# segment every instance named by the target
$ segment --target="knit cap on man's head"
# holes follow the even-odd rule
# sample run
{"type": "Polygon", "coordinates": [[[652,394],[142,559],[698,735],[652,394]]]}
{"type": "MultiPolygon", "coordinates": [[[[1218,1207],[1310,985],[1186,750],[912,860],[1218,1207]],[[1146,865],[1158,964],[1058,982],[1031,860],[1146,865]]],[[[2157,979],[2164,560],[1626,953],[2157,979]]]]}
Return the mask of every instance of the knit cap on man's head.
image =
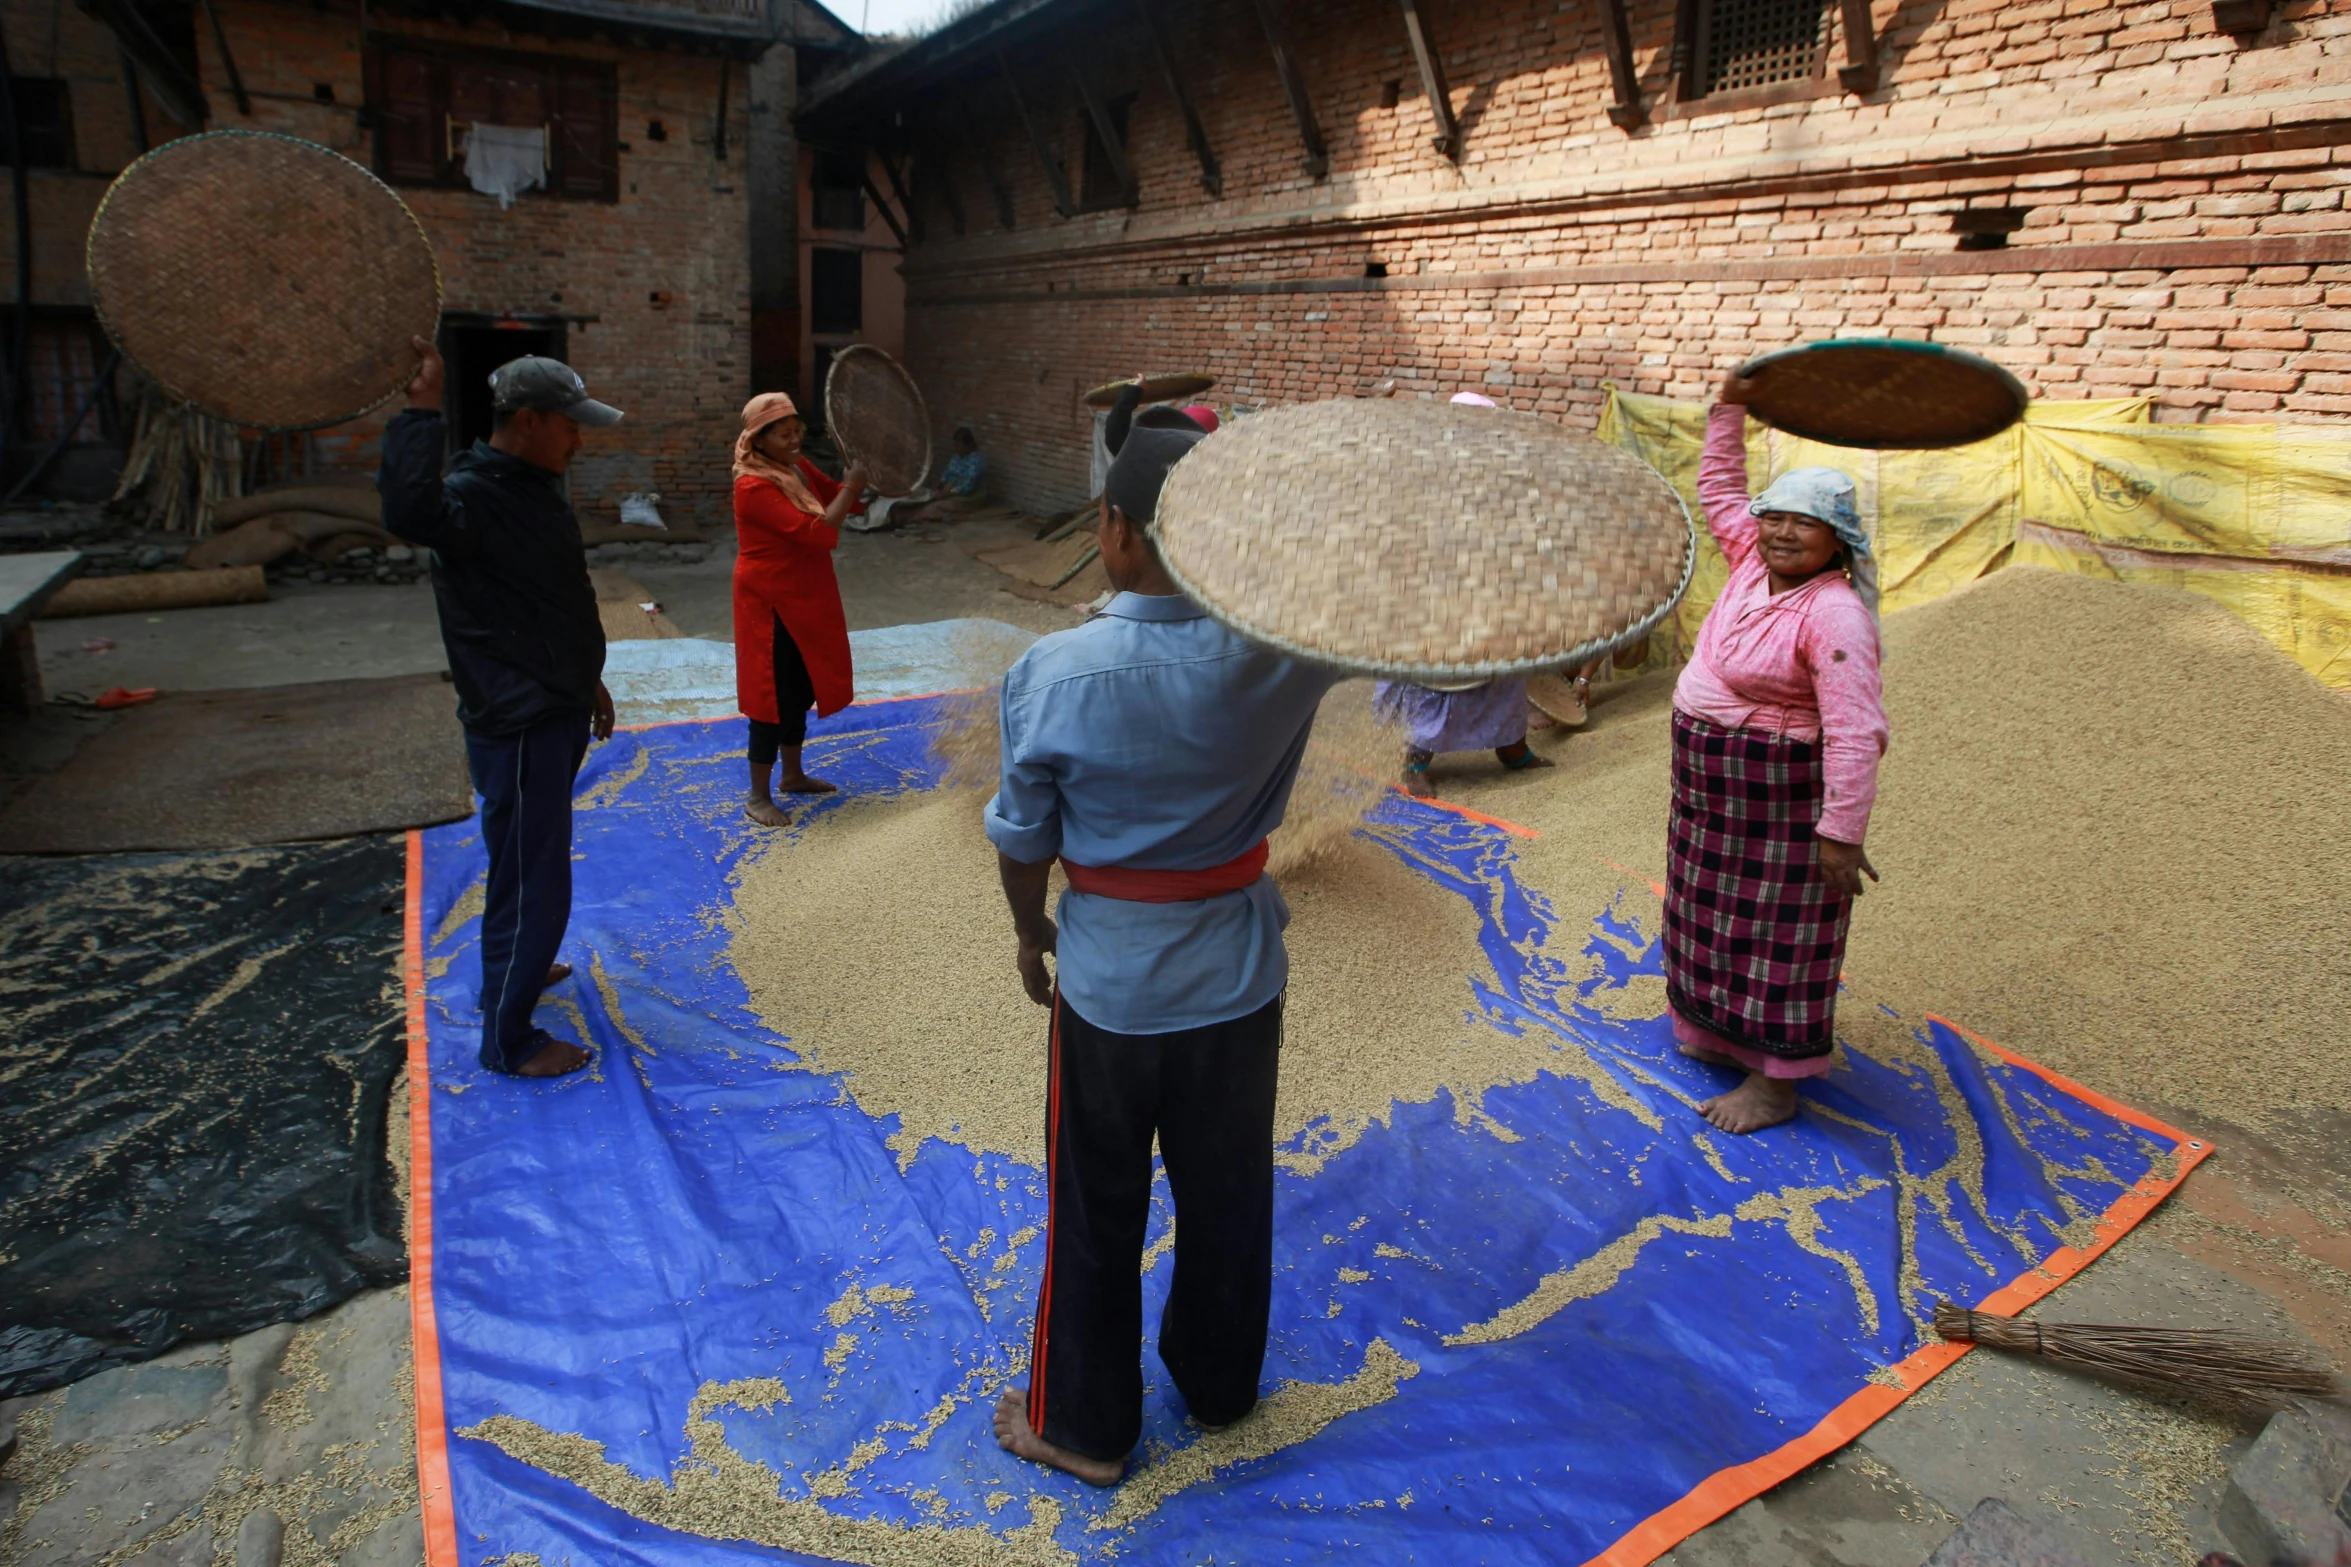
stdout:
{"type": "Polygon", "coordinates": [[[1111,464],[1104,491],[1111,504],[1137,524],[1149,524],[1154,518],[1159,495],[1173,466],[1207,435],[1197,424],[1173,408],[1154,408],[1138,413],[1130,433],[1111,464]]]}

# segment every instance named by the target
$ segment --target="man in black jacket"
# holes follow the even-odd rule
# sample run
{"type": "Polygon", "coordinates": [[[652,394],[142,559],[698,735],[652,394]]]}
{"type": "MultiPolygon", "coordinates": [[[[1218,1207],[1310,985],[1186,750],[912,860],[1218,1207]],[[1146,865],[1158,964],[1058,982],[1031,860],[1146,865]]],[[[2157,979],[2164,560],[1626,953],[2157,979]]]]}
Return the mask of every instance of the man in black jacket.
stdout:
{"type": "Polygon", "coordinates": [[[558,1076],[586,1065],[588,1053],[533,1026],[531,1015],[543,989],[570,972],[555,962],[571,909],[571,788],[590,739],[610,736],[615,710],[601,678],[606,644],[577,523],[561,490],[561,477],[582,443],[581,428],[616,424],[622,413],[590,398],[576,372],[552,359],[522,357],[492,374],[494,434],[441,468],[447,430],[440,409],[446,366],[429,341],[416,338],[422,364],[407,389],[408,405],[385,429],[378,482],[387,530],[433,552],[433,583],[474,785],[482,795],[481,825],[489,863],[481,934],[482,1065],[494,1071],[533,1077],[558,1076]]]}

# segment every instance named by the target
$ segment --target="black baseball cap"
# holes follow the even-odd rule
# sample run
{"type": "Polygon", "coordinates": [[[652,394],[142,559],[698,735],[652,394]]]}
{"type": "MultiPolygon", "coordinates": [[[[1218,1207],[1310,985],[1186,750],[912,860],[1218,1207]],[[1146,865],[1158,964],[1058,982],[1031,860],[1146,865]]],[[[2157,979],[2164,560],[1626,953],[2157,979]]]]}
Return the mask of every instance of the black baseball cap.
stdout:
{"type": "Polygon", "coordinates": [[[496,369],[489,378],[495,411],[534,409],[562,414],[587,427],[606,427],[620,422],[625,415],[619,410],[589,398],[582,378],[570,366],[549,357],[529,356],[512,360],[496,369]]]}
{"type": "Polygon", "coordinates": [[[1138,414],[1123,445],[1111,463],[1104,490],[1110,502],[1135,523],[1147,525],[1154,521],[1158,496],[1172,467],[1209,433],[1176,409],[1155,407],[1138,414]]]}

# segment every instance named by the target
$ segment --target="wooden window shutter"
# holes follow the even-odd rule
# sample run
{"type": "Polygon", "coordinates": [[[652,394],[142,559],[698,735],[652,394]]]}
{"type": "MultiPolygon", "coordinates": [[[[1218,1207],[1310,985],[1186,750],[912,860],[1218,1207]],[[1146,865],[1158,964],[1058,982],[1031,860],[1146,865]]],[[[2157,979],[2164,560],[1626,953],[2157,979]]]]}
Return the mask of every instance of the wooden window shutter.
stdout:
{"type": "Polygon", "coordinates": [[[561,195],[605,201],[618,199],[617,141],[618,137],[617,82],[609,70],[568,64],[556,77],[552,187],[561,195]]]}
{"type": "Polygon", "coordinates": [[[437,184],[444,176],[439,62],[429,54],[380,48],[373,53],[377,173],[390,183],[437,184]]]}

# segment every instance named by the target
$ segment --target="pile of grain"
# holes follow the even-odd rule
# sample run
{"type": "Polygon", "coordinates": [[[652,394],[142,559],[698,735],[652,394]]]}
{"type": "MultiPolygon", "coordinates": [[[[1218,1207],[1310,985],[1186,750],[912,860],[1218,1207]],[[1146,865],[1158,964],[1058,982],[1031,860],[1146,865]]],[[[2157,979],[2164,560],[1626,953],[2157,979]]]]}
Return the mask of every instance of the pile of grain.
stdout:
{"type": "MultiPolygon", "coordinates": [[[[968,794],[943,792],[846,807],[818,818],[798,841],[780,841],[742,871],[731,917],[730,957],[767,1025],[788,1036],[809,1069],[842,1074],[862,1110],[899,1121],[889,1145],[906,1162],[929,1137],[1042,1164],[1047,1014],[1021,992],[994,857],[968,794]]],[[[1484,968],[1475,913],[1464,899],[1407,869],[1386,847],[1359,840],[1284,879],[1294,918],[1288,937],[1294,968],[1277,1117],[1279,1139],[1326,1120],[1301,1164],[1317,1164],[1388,1114],[1392,1100],[1428,1100],[1443,1086],[1468,1096],[1498,1080],[1525,1078],[1548,1049],[1471,1023],[1470,975],[1484,968]]]]}
{"type": "MultiPolygon", "coordinates": [[[[2114,1097],[2215,1135],[2250,1133],[2289,1156],[2339,1147],[2351,1127],[2351,1054],[2339,1045],[2351,1004],[2351,931],[2339,915],[2351,861],[2339,780],[2351,775],[2351,704],[2314,682],[2227,610],[2181,593],[2015,568],[1886,622],[1888,710],[1895,735],[1868,848],[1885,878],[1857,912],[1847,968],[1858,988],[1907,1014],[1945,1015],[2114,1097]]],[[[933,1135],[1034,1159],[1041,1130],[1042,1016],[1018,992],[993,864],[968,791],[844,811],[745,871],[734,955],[769,1023],[805,1042],[813,1066],[850,1073],[861,1104],[906,1117],[906,1139],[933,1135]],[[873,887],[922,888],[922,897],[870,904],[873,887]],[[846,916],[852,908],[887,909],[887,927],[846,916]]],[[[1473,1105],[1479,1089],[1574,1063],[1468,1020],[1467,975],[1484,972],[1472,910],[1351,830],[1393,761],[1393,736],[1371,724],[1359,684],[1334,692],[1276,866],[1297,917],[1281,1123],[1284,1136],[1329,1115],[1340,1147],[1388,1105],[1450,1090],[1473,1105]]],[[[1440,761],[1436,780],[1448,798],[1540,829],[1521,849],[1521,879],[1550,895],[1570,931],[1608,907],[1654,935],[1664,855],[1671,675],[1603,687],[1588,729],[1537,734],[1557,770],[1518,774],[1440,761]]],[[[961,743],[975,785],[993,772],[993,698],[973,703],[961,743]]]]}
{"type": "MultiPolygon", "coordinates": [[[[1372,807],[1385,796],[1402,758],[1403,743],[1398,729],[1375,716],[1369,680],[1349,680],[1329,691],[1318,709],[1315,725],[1282,825],[1271,838],[1270,867],[1278,877],[1338,854],[1372,807]]],[[[999,686],[945,697],[932,748],[942,767],[944,789],[976,792],[975,807],[994,791],[999,778],[1000,750],[999,686]]]]}
{"type": "MultiPolygon", "coordinates": [[[[1868,848],[1884,879],[1856,911],[1847,970],[1860,989],[1908,1014],[1944,1014],[2095,1089],[2201,1131],[2251,1133],[2292,1158],[2338,1152],[2351,1134],[2351,1053],[2341,1045],[2351,1006],[2351,925],[2341,915],[2351,876],[2351,821],[2340,795],[2351,768],[2351,702],[2319,685],[2231,612],[2187,594],[2016,567],[1885,622],[1887,704],[1893,735],[1868,848]]],[[[1587,732],[1536,736],[1562,768],[1537,776],[1467,772],[1439,784],[1452,798],[1542,829],[1521,873],[1553,895],[1567,924],[1616,899],[1653,921],[1658,906],[1646,883],[1663,877],[1670,680],[1653,676],[1607,690],[1587,732]]]]}
{"type": "MultiPolygon", "coordinates": [[[[730,956],[767,1024],[789,1037],[810,1069],[841,1073],[863,1110],[899,1119],[890,1146],[908,1161],[927,1137],[1041,1163],[1046,1015],[1020,991],[993,852],[976,818],[995,777],[996,702],[990,691],[952,702],[936,742],[950,787],[907,799],[854,803],[816,818],[798,839],[780,840],[742,869],[731,919],[730,956]]],[[[1465,899],[1408,868],[1387,843],[1355,835],[1399,754],[1394,731],[1373,721],[1367,682],[1347,682],[1325,700],[1285,825],[1275,834],[1273,864],[1294,917],[1287,938],[1293,966],[1276,1128],[1280,1141],[1317,1128],[1284,1162],[1311,1170],[1404,1102],[1426,1102],[1449,1091],[1469,1115],[1486,1087],[1528,1079],[1560,1057],[1553,1041],[1502,1034],[1472,1019],[1471,976],[1487,972],[1476,913],[1465,899]]]]}

